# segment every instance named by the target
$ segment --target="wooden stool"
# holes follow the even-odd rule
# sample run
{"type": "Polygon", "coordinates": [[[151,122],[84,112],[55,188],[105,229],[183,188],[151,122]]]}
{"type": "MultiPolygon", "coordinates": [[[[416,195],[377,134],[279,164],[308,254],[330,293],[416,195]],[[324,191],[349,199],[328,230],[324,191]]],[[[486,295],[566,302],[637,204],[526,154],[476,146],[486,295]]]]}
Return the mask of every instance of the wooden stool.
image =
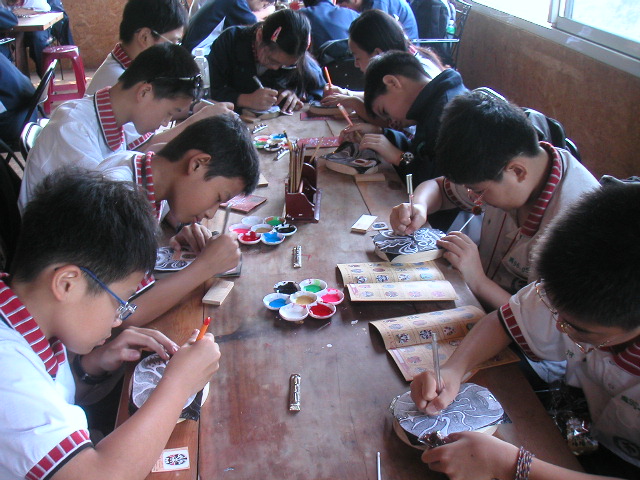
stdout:
{"type": "Polygon", "coordinates": [[[66,85],[55,85],[55,75],[49,86],[49,94],[47,99],[44,103],[44,108],[47,115],[51,110],[51,104],[54,102],[60,102],[73,99],[82,98],[85,93],[87,84],[85,74],[84,65],[77,46],[73,45],[63,45],[61,46],[52,46],[46,47],[43,51],[43,63],[46,67],[55,59],[61,60],[65,58],[71,61],[75,76],[75,91],[68,92],[69,88],[74,88],[74,84],[66,85]]]}

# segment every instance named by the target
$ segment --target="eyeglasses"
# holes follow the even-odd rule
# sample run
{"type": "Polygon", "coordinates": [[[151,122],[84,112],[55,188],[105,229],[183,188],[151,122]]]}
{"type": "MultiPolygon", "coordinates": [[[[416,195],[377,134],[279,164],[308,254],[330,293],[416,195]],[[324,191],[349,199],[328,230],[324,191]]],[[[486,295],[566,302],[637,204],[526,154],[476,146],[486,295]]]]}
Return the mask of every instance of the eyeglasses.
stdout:
{"type": "Polygon", "coordinates": [[[535,285],[537,295],[542,302],[550,311],[554,320],[561,331],[564,334],[576,345],[583,354],[588,354],[609,344],[613,340],[610,339],[597,345],[597,346],[586,347],[575,340],[570,332],[575,332],[575,327],[565,321],[560,319],[558,311],[550,305],[550,304],[546,299],[546,292],[541,281],[537,281],[535,285]]]}
{"type": "Polygon", "coordinates": [[[183,82],[194,91],[192,95],[194,99],[198,100],[202,97],[203,89],[203,82],[202,78],[200,74],[190,77],[165,77],[161,76],[157,77],[147,80],[147,83],[174,84],[177,82],[183,82]]]}
{"type": "Polygon", "coordinates": [[[151,33],[156,37],[162,38],[165,42],[171,43],[175,45],[180,45],[182,44],[182,40],[181,38],[173,39],[175,40],[170,39],[167,37],[154,30],[151,30],[151,33]]]}
{"type": "Polygon", "coordinates": [[[272,45],[269,45],[265,43],[262,43],[263,53],[262,53],[264,60],[260,62],[266,67],[271,66],[277,67],[284,70],[292,70],[297,69],[297,63],[289,65],[283,65],[281,61],[278,60],[271,56],[271,52],[277,48],[272,45]]]}
{"type": "Polygon", "coordinates": [[[92,272],[88,269],[84,267],[79,268],[84,272],[96,282],[100,287],[111,295],[119,304],[117,311],[118,316],[120,320],[124,322],[128,318],[134,313],[138,306],[123,300],[116,294],[103,282],[92,272]]]}

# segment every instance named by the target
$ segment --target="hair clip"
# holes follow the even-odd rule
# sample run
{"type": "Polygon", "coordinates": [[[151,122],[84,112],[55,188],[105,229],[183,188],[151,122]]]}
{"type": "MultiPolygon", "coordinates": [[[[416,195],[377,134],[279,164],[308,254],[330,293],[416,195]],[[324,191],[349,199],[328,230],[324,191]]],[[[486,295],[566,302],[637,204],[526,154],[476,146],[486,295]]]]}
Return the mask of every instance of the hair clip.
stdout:
{"type": "Polygon", "coordinates": [[[281,25],[280,27],[277,28],[273,33],[270,40],[275,43],[277,40],[282,29],[281,25]]]}
{"type": "Polygon", "coordinates": [[[309,50],[309,47],[310,49],[312,39],[311,38],[311,33],[309,33],[308,38],[307,46],[306,49],[309,50]]]}

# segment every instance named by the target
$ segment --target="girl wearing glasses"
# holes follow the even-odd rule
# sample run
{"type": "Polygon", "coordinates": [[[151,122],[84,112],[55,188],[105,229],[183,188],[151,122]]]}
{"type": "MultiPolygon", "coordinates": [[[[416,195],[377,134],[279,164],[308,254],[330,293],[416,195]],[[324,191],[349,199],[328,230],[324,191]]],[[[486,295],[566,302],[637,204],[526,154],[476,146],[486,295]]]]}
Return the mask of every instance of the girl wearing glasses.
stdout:
{"type": "Polygon", "coordinates": [[[211,98],[217,101],[233,102],[237,109],[246,108],[257,110],[266,110],[275,105],[287,112],[301,108],[302,102],[311,98],[321,99],[325,83],[319,66],[307,51],[310,37],[310,26],[306,17],[298,12],[287,9],[270,14],[265,21],[249,27],[231,27],[224,31],[213,44],[208,57],[211,75],[211,98]]]}

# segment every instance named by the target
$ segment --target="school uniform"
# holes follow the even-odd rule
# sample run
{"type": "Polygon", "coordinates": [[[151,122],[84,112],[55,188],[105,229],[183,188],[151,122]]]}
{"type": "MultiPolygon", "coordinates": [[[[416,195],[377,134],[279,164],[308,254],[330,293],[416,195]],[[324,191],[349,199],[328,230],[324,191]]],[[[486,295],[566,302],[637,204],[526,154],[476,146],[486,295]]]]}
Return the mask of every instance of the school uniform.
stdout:
{"type": "Polygon", "coordinates": [[[311,25],[312,47],[313,51],[317,52],[324,43],[328,41],[348,38],[350,24],[360,15],[353,10],[346,8],[338,7],[330,0],[320,0],[320,2],[314,6],[304,8],[300,9],[300,13],[304,14],[308,19],[311,25]]]}
{"type": "Polygon", "coordinates": [[[116,84],[119,78],[131,64],[132,60],[122,47],[121,43],[117,43],[113,49],[96,71],[85,91],[87,95],[93,95],[99,90],[105,87],[110,87],[116,84]]]}
{"type": "Polygon", "coordinates": [[[407,113],[407,118],[417,123],[414,137],[410,140],[404,133],[391,129],[385,129],[384,134],[394,145],[404,152],[410,152],[414,154],[414,159],[408,166],[397,166],[396,171],[403,180],[407,174],[413,174],[413,185],[416,186],[423,181],[441,176],[441,171],[436,167],[435,150],[437,136],[440,125],[440,117],[446,104],[457,95],[468,92],[459,73],[452,69],[446,69],[429,82],[418,95],[407,113]]]}
{"type": "Polygon", "coordinates": [[[381,10],[396,18],[402,26],[408,38],[411,40],[419,38],[417,23],[413,12],[407,0],[363,0],[363,10],[376,9],[381,10]]]}
{"type": "Polygon", "coordinates": [[[10,145],[16,143],[20,136],[21,132],[26,120],[33,121],[37,118],[37,112],[34,112],[30,118],[26,119],[31,100],[35,92],[35,90],[29,78],[22,73],[6,56],[0,54],[0,138],[10,145]]]}
{"type": "Polygon", "coordinates": [[[299,69],[287,69],[269,70],[258,65],[253,49],[255,37],[255,30],[250,27],[235,27],[227,28],[215,41],[208,56],[211,85],[211,98],[217,101],[233,102],[236,106],[239,94],[253,93],[258,87],[253,77],[257,75],[264,87],[280,90],[289,89],[302,99],[321,99],[325,82],[321,69],[317,62],[307,55],[307,68],[300,79],[299,69]]]}
{"type": "Polygon", "coordinates": [[[187,50],[192,51],[196,48],[205,48],[205,56],[209,53],[212,44],[221,33],[225,29],[231,26],[240,25],[253,25],[258,21],[256,17],[245,0],[211,0],[200,7],[190,20],[182,44],[187,50]]]}
{"type": "Polygon", "coordinates": [[[0,424],[0,477],[4,480],[23,479],[34,480],[47,478],[82,450],[91,446],[85,412],[74,404],[75,384],[69,364],[66,349],[60,340],[54,339],[47,340],[34,319],[23,304],[4,282],[0,279],[0,366],[2,373],[0,380],[1,397],[0,414],[4,420],[0,424]]]}
{"type": "Polygon", "coordinates": [[[46,175],[65,165],[73,165],[94,170],[101,161],[116,152],[134,149],[146,142],[152,136],[152,132],[136,138],[129,137],[122,127],[116,125],[109,94],[110,87],[106,87],[92,96],[66,102],[55,110],[49,122],[39,135],[35,144],[28,155],[18,202],[21,213],[33,194],[34,189],[46,175]]]}
{"type": "Polygon", "coordinates": [[[583,389],[593,423],[592,430],[596,439],[607,448],[626,461],[640,467],[640,340],[634,343],[618,354],[605,346],[585,355],[567,335],[561,333],[556,327],[556,323],[550,311],[537,294],[533,283],[518,291],[499,311],[499,315],[509,333],[528,358],[534,361],[545,360],[559,361],[566,360],[566,384],[583,389]]]}
{"type": "MultiPolygon", "coordinates": [[[[599,187],[599,183],[591,173],[566,150],[557,149],[547,142],[540,142],[541,147],[546,151],[553,164],[544,189],[523,225],[518,225],[515,211],[505,211],[489,205],[485,205],[479,247],[479,254],[485,274],[504,289],[513,294],[529,283],[537,279],[537,274],[532,267],[531,253],[545,229],[556,216],[564,211],[584,194],[599,187]]],[[[470,199],[467,190],[464,186],[455,184],[445,179],[443,186],[443,192],[446,198],[465,211],[470,211],[474,204],[470,199]]]]}

